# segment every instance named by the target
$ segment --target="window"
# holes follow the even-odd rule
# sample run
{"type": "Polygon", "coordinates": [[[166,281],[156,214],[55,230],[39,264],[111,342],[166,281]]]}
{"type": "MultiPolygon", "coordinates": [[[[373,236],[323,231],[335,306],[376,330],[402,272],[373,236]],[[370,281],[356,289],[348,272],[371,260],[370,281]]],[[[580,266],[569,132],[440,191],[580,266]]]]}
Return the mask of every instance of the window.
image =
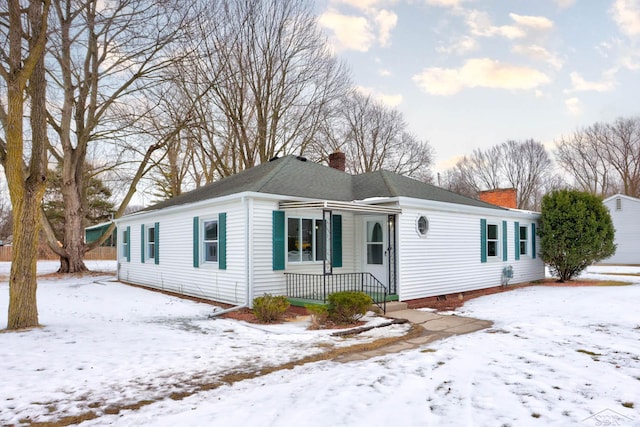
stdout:
{"type": "Polygon", "coordinates": [[[141,225],[141,261],[143,264],[147,260],[153,260],[154,264],[159,264],[159,223],[157,222],[150,226],[141,225]]]}
{"type": "Polygon", "coordinates": [[[192,253],[193,263],[193,267],[198,268],[204,263],[206,265],[216,265],[219,270],[227,270],[227,252],[226,248],[227,240],[227,235],[226,231],[227,227],[227,215],[224,211],[215,216],[202,220],[197,216],[193,217],[193,248],[192,253]]]}
{"type": "Polygon", "coordinates": [[[126,258],[128,262],[129,261],[130,255],[130,248],[129,239],[130,227],[127,227],[126,229],[122,231],[121,244],[121,258],[126,258]]]}
{"type": "Polygon", "coordinates": [[[218,262],[218,246],[219,242],[218,231],[218,221],[214,220],[205,220],[203,223],[203,244],[204,262],[218,262]]]}
{"type": "Polygon", "coordinates": [[[155,238],[155,228],[153,227],[147,227],[147,250],[146,254],[148,259],[154,259],[155,257],[155,243],[156,245],[155,238]]]}
{"type": "Polygon", "coordinates": [[[622,210],[622,200],[619,196],[617,199],[616,197],[616,210],[622,210]]]}
{"type": "Polygon", "coordinates": [[[520,226],[519,229],[519,251],[520,255],[526,255],[527,253],[528,239],[528,231],[526,226],[520,226]]]}
{"type": "Polygon", "coordinates": [[[420,237],[426,237],[429,227],[429,223],[427,217],[423,215],[419,216],[416,222],[416,228],[417,232],[420,237]]]}
{"type": "Polygon", "coordinates": [[[382,224],[378,221],[367,221],[366,227],[367,239],[367,264],[381,265],[384,263],[383,254],[384,250],[383,246],[384,242],[382,224]]]}
{"type": "Polygon", "coordinates": [[[287,258],[289,262],[301,262],[322,261],[325,257],[325,232],[324,221],[320,219],[302,218],[287,218],[287,258]]]}
{"type": "Polygon", "coordinates": [[[487,224],[487,257],[498,257],[499,235],[499,230],[497,224],[487,224]]]}
{"type": "Polygon", "coordinates": [[[324,224],[324,220],[315,219],[315,243],[316,241],[315,249],[316,247],[315,254],[315,259],[319,261],[323,260],[325,257],[325,252],[326,254],[325,248],[327,235],[326,234],[324,224]]]}

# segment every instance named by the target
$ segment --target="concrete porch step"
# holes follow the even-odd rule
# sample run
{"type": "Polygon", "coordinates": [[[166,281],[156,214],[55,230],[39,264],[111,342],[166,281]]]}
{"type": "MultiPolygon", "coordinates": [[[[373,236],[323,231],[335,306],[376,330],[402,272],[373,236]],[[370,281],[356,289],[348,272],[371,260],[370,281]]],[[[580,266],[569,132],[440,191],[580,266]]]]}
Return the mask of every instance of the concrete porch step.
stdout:
{"type": "Polygon", "coordinates": [[[395,301],[391,301],[386,303],[386,313],[393,312],[402,310],[406,310],[408,308],[408,304],[404,302],[395,301]]]}

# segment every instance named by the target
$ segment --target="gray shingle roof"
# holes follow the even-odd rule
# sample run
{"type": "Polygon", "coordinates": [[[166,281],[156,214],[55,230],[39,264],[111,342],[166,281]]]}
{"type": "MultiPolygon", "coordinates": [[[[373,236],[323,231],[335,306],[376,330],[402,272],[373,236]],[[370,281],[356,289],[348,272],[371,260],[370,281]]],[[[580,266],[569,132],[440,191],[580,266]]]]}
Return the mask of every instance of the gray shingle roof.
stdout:
{"type": "Polygon", "coordinates": [[[382,170],[354,176],[354,187],[357,195],[356,199],[363,199],[371,197],[399,197],[401,196],[457,204],[487,208],[504,209],[497,206],[475,199],[464,196],[439,187],[388,171],[382,170]]]}
{"type": "Polygon", "coordinates": [[[361,200],[373,197],[396,197],[400,196],[487,208],[502,209],[496,206],[451,192],[438,187],[387,171],[379,171],[353,176],[344,172],[292,155],[276,159],[173,198],[156,204],[144,209],[146,211],[187,204],[243,192],[254,192],[294,197],[301,197],[324,200],[345,201],[361,200]]]}

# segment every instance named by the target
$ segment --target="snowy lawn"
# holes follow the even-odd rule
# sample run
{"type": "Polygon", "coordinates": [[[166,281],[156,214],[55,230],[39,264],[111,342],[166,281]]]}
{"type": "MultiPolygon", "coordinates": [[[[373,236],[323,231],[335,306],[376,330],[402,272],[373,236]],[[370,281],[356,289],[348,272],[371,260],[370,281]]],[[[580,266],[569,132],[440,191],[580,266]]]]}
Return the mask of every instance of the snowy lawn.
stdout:
{"type": "Polygon", "coordinates": [[[633,286],[611,287],[530,287],[476,299],[466,304],[461,314],[492,320],[496,323],[492,329],[439,341],[419,349],[346,364],[327,361],[308,364],[194,395],[179,401],[166,399],[135,411],[126,411],[87,422],[82,425],[169,426],[181,425],[224,426],[479,426],[640,426],[640,276],[598,276],[597,271],[640,273],[640,268],[591,267],[585,277],[636,282],[633,286]]]}
{"type": "MultiPolygon", "coordinates": [[[[398,325],[376,329],[353,338],[346,339],[329,336],[332,331],[307,331],[308,321],[265,326],[224,319],[211,320],[207,317],[215,310],[212,305],[190,301],[114,282],[115,262],[96,261],[87,263],[92,270],[107,271],[104,276],[66,277],[53,276],[39,279],[38,292],[39,319],[43,327],[32,331],[0,333],[0,425],[15,424],[22,420],[47,421],[92,410],[100,411],[108,407],[167,397],[172,393],[186,392],[230,372],[253,371],[262,367],[278,365],[337,347],[370,341],[380,337],[404,334],[409,325],[398,325]]],[[[9,263],[0,263],[0,329],[6,328],[9,263]]],[[[39,274],[55,272],[58,266],[57,262],[41,262],[38,267],[39,274]]],[[[368,323],[375,324],[386,320],[378,317],[370,317],[368,323]]]]}

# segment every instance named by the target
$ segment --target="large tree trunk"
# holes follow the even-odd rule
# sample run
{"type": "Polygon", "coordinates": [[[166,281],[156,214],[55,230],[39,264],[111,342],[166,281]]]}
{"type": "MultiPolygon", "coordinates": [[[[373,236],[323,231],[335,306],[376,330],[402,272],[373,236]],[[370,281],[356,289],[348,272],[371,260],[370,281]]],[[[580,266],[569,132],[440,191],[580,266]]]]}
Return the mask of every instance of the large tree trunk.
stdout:
{"type": "Polygon", "coordinates": [[[10,24],[9,35],[10,43],[10,75],[7,79],[7,92],[8,108],[6,132],[7,146],[5,168],[15,220],[13,227],[14,240],[9,284],[10,292],[7,329],[18,329],[38,326],[38,318],[36,292],[37,288],[36,272],[41,209],[41,203],[45,192],[47,168],[46,144],[46,86],[44,60],[44,46],[46,42],[46,17],[49,6],[48,2],[32,1],[28,8],[29,32],[29,58],[22,59],[22,39],[23,35],[20,3],[16,0],[9,4],[10,24]],[[31,101],[29,118],[32,138],[28,166],[24,162],[23,118],[24,114],[24,94],[26,88],[31,101]]]}
{"type": "Polygon", "coordinates": [[[13,232],[14,237],[10,278],[10,293],[7,329],[19,329],[38,326],[38,315],[36,294],[37,286],[36,272],[40,222],[40,202],[43,196],[31,191],[26,191],[23,198],[18,207],[14,204],[14,214],[19,220],[14,221],[13,232]]]}
{"type": "Polygon", "coordinates": [[[72,154],[65,157],[63,164],[62,181],[62,193],[65,207],[64,212],[65,223],[62,249],[65,254],[60,256],[60,267],[58,272],[63,273],[72,273],[88,271],[83,259],[87,249],[84,239],[84,221],[85,213],[82,194],[83,192],[83,174],[82,162],[83,156],[77,159],[78,156],[72,154]]]}

